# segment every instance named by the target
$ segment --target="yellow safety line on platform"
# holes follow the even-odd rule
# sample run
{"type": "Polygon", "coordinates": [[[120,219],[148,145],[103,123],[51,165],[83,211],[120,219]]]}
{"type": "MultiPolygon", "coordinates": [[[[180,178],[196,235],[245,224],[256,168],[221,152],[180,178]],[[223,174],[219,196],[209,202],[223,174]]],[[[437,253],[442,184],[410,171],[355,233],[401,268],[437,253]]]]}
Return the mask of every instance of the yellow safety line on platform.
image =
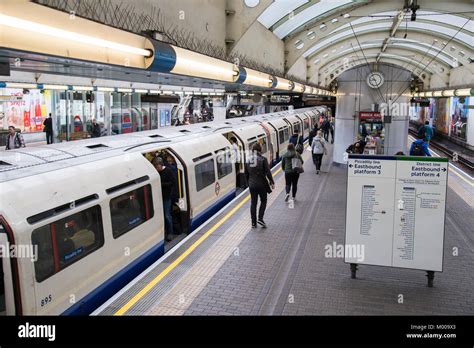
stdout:
{"type": "MultiPolygon", "coordinates": [[[[215,224],[204,234],[196,241],[174,261],[152,280],[139,292],[122,307],[118,311],[114,313],[114,316],[119,316],[124,314],[134,305],[178,265],[201,244],[205,240],[222,225],[232,216],[250,199],[250,195],[247,195],[243,200],[220,220],[215,224]]],[[[275,176],[281,171],[281,167],[272,174],[275,176]]]]}

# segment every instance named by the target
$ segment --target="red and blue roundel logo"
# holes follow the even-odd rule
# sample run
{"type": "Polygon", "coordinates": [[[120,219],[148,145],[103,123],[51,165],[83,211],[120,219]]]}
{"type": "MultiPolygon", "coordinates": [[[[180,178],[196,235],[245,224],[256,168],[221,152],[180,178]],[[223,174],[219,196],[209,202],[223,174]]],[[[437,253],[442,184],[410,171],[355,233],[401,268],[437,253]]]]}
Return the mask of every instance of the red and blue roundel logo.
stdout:
{"type": "Polygon", "coordinates": [[[215,192],[216,196],[218,196],[220,191],[220,186],[219,182],[216,182],[215,187],[215,192]]]}

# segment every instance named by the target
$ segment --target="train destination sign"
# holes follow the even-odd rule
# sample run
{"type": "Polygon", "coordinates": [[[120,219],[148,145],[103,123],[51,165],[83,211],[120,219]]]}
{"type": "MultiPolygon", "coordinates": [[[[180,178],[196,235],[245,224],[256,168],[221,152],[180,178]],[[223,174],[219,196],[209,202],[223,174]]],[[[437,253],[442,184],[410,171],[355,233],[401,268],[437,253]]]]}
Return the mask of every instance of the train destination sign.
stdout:
{"type": "Polygon", "coordinates": [[[443,250],[448,162],[447,158],[421,157],[348,155],[348,170],[345,245],[363,245],[365,253],[363,261],[358,260],[345,254],[345,263],[375,265],[435,271],[443,271],[443,250]]]}

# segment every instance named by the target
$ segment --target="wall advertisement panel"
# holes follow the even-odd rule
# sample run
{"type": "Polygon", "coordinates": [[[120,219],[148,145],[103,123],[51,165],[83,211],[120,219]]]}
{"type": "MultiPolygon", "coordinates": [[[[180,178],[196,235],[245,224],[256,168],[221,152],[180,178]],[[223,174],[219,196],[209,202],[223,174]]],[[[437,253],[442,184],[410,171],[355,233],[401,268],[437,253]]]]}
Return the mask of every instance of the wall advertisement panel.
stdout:
{"type": "Polygon", "coordinates": [[[0,93],[2,99],[0,103],[0,120],[1,124],[0,128],[5,129],[9,126],[14,126],[24,132],[41,132],[43,129],[43,123],[48,114],[52,112],[51,107],[51,91],[45,90],[43,91],[35,89],[28,90],[24,89],[19,89],[1,88],[0,93]]]}

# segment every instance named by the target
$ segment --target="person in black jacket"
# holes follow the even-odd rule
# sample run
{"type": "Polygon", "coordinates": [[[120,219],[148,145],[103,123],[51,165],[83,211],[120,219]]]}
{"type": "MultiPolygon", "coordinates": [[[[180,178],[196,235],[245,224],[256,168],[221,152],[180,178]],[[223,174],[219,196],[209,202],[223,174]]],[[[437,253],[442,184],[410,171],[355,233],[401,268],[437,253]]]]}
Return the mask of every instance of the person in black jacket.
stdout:
{"type": "Polygon", "coordinates": [[[163,207],[165,227],[165,232],[166,240],[169,241],[171,240],[170,236],[173,232],[172,209],[173,200],[175,199],[176,195],[175,191],[176,185],[176,178],[175,174],[171,168],[164,165],[164,160],[160,157],[155,157],[152,161],[160,176],[163,202],[163,207]]]}
{"type": "Polygon", "coordinates": [[[51,113],[49,113],[49,117],[45,119],[44,123],[43,121],[44,128],[43,130],[46,134],[47,145],[48,144],[52,144],[53,142],[53,132],[52,117],[51,113]]]}
{"type": "Polygon", "coordinates": [[[325,118],[321,126],[321,128],[323,132],[324,136],[324,140],[327,141],[328,141],[330,129],[331,127],[329,120],[326,118],[325,118]]]}
{"type": "Polygon", "coordinates": [[[261,227],[266,228],[266,224],[263,220],[267,202],[267,193],[271,192],[271,189],[274,189],[274,182],[267,159],[261,155],[262,148],[260,144],[255,144],[252,149],[252,154],[245,166],[245,172],[251,196],[251,214],[252,228],[256,228],[257,222],[261,227]],[[258,198],[259,196],[261,201],[257,221],[257,208],[258,198]]]}
{"type": "Polygon", "coordinates": [[[310,147],[312,144],[313,139],[315,138],[319,129],[319,128],[318,124],[315,124],[314,128],[310,131],[308,141],[310,147]]]}
{"type": "Polygon", "coordinates": [[[100,126],[97,122],[95,118],[92,119],[91,130],[91,137],[93,138],[100,137],[101,135],[101,131],[100,126]]]}

